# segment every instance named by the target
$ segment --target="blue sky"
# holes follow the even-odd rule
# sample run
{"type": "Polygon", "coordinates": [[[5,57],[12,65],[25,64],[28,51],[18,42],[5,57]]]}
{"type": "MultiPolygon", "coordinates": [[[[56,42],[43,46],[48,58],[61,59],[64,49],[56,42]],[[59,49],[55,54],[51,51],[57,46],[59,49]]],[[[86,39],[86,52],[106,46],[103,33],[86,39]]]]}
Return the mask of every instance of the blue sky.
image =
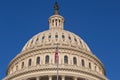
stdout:
{"type": "MultiPolygon", "coordinates": [[[[105,67],[107,73],[107,77],[111,80],[119,80],[120,73],[120,57],[119,59],[120,53],[120,1],[118,0],[58,0],[60,7],[60,13],[65,19],[65,24],[64,28],[78,35],[87,43],[94,54],[101,60],[105,67]]],[[[22,48],[24,45],[31,37],[40,32],[48,29],[49,28],[48,23],[48,19],[53,13],[53,7],[55,0],[0,0],[0,79],[2,79],[6,74],[6,70],[9,63],[17,54],[21,52],[22,48]]]]}

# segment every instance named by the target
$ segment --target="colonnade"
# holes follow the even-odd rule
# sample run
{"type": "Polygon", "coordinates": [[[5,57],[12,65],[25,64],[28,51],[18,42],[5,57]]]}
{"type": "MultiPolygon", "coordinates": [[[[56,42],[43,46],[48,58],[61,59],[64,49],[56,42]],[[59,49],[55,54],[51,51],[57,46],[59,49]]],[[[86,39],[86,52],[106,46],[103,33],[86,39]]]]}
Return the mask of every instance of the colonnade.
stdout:
{"type": "MultiPolygon", "coordinates": [[[[49,77],[45,76],[47,77],[41,76],[43,77],[37,77],[26,79],[29,80],[56,80],[56,77],[52,76],[47,76],[49,77]]],[[[86,80],[86,79],[74,77],[71,77],[59,76],[59,80],[86,80]]]]}

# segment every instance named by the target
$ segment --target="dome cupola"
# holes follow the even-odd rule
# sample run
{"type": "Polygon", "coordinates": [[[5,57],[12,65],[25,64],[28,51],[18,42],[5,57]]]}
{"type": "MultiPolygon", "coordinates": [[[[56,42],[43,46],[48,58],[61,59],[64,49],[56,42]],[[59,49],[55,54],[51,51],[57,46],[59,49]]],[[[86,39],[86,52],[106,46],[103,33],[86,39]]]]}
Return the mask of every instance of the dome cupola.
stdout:
{"type": "Polygon", "coordinates": [[[52,15],[49,19],[49,28],[52,29],[63,29],[64,23],[64,18],[60,15],[59,14],[59,6],[57,2],[56,2],[54,6],[54,15],[52,15]]]}

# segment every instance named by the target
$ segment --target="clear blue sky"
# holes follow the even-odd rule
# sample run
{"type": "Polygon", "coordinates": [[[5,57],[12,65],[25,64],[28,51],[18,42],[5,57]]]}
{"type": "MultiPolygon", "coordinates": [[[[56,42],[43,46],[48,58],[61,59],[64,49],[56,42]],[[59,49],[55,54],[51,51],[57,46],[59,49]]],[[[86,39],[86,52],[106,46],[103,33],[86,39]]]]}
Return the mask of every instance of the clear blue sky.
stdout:
{"type": "MultiPolygon", "coordinates": [[[[89,46],[92,51],[103,63],[105,67],[107,73],[107,77],[111,80],[119,80],[120,72],[120,21],[120,0],[58,0],[60,7],[60,13],[65,19],[65,29],[70,31],[80,36],[89,46]]],[[[19,53],[20,53],[22,48],[27,41],[34,35],[49,28],[48,23],[48,19],[53,13],[53,7],[55,0],[0,0],[0,80],[4,77],[5,77],[7,67],[10,61],[19,53]]]]}

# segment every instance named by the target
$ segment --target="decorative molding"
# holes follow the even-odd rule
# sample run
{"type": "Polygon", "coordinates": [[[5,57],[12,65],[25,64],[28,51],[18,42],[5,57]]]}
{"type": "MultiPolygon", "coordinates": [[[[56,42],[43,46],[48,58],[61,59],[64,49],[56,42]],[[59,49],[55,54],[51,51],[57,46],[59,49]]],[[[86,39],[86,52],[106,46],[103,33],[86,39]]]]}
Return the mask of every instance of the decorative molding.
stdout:
{"type": "MultiPolygon", "coordinates": [[[[42,72],[51,71],[53,72],[53,70],[56,74],[56,68],[57,70],[56,65],[49,65],[49,67],[46,65],[45,65],[41,67],[33,67],[27,68],[23,70],[17,72],[13,74],[7,76],[4,80],[8,80],[13,79],[16,77],[30,73],[42,72]]],[[[87,69],[80,68],[73,66],[68,66],[70,65],[66,66],[62,65],[62,67],[60,64],[59,69],[59,71],[62,71],[62,73],[66,72],[69,73],[70,72],[77,73],[78,75],[82,74],[80,73],[85,74],[83,75],[87,77],[88,74],[90,77],[90,75],[99,79],[103,80],[107,80],[107,78],[102,75],[95,72],[92,72],[87,69]]],[[[52,73],[47,73],[49,74],[45,74],[48,75],[52,73]]],[[[61,74],[59,73],[59,75],[63,75],[61,74]]],[[[70,76],[72,76],[71,74],[70,76]]]]}

